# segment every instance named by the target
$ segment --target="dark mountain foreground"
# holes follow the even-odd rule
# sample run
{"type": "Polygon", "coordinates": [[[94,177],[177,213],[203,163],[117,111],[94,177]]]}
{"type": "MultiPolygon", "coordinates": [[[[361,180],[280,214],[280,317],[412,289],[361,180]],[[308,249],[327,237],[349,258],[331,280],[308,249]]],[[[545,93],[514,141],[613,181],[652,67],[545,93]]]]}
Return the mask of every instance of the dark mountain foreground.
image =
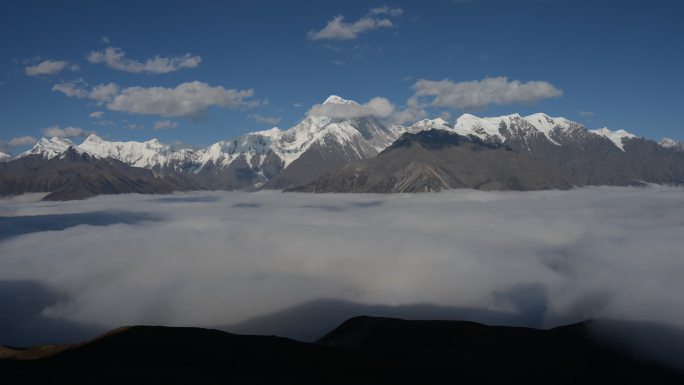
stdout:
{"type": "Polygon", "coordinates": [[[173,176],[159,177],[151,170],[134,167],[110,158],[102,159],[69,148],[62,157],[49,159],[36,155],[30,155],[10,162],[0,163],[0,196],[8,196],[31,192],[50,192],[42,199],[54,201],[83,199],[102,194],[140,193],[151,194],[164,194],[174,192],[200,189],[197,184],[182,176],[173,176]]]}
{"type": "Polygon", "coordinates": [[[315,343],[304,343],[278,337],[237,335],[210,329],[141,326],[120,328],[93,340],[79,344],[42,346],[25,349],[0,348],[0,371],[6,384],[68,383],[127,384],[206,384],[222,383],[243,384],[447,384],[462,383],[523,384],[584,384],[588,383],[653,384],[684,384],[684,374],[681,370],[642,360],[614,340],[601,338],[593,330],[592,321],[547,330],[513,327],[496,327],[461,321],[408,321],[391,318],[355,317],[345,322],[315,343]]]}

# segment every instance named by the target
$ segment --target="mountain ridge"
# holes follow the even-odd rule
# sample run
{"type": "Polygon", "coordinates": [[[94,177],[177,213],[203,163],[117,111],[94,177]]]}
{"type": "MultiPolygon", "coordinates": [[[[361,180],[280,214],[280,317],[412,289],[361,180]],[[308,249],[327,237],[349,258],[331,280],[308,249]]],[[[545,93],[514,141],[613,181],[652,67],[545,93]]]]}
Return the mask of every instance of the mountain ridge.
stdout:
{"type": "MultiPolygon", "coordinates": [[[[310,114],[287,131],[278,128],[248,133],[234,139],[217,142],[205,148],[164,144],[158,140],[117,142],[105,140],[94,134],[89,135],[79,145],[66,138],[43,138],[31,149],[11,159],[5,159],[1,164],[8,165],[28,157],[38,157],[48,161],[61,158],[69,150],[100,160],[114,160],[133,168],[149,170],[156,179],[181,180],[183,188],[194,186],[201,189],[224,190],[282,189],[304,191],[348,191],[350,182],[358,186],[358,180],[331,181],[330,177],[353,164],[378,164],[377,158],[387,159],[386,151],[404,136],[434,131],[444,140],[451,135],[458,135],[471,151],[459,154],[461,161],[440,166],[440,159],[423,151],[423,161],[415,160],[386,176],[383,186],[361,188],[359,192],[437,191],[445,188],[528,189],[562,188],[591,185],[637,185],[646,183],[681,184],[684,180],[684,169],[679,150],[681,143],[669,139],[657,143],[622,130],[612,131],[606,128],[591,130],[569,119],[538,113],[526,116],[516,114],[487,118],[464,113],[451,124],[442,118],[420,120],[409,126],[391,125],[367,112],[367,107],[332,94],[319,106],[344,111],[340,116],[310,114]],[[481,173],[481,178],[472,178],[472,173],[481,173]],[[467,163],[471,165],[469,170],[459,166],[467,163]],[[361,108],[364,114],[350,113],[361,108]]],[[[17,193],[20,189],[5,188],[0,194],[17,193]]]]}
{"type": "Polygon", "coordinates": [[[547,330],[500,326],[489,326],[472,322],[415,320],[359,316],[347,320],[314,343],[303,343],[276,336],[240,335],[209,329],[183,327],[133,326],[118,328],[92,340],[70,345],[53,345],[28,348],[0,348],[0,369],[7,381],[23,383],[173,383],[231,383],[246,384],[269,383],[299,384],[398,383],[443,383],[466,382],[547,384],[550,377],[561,383],[590,383],[598,379],[605,383],[635,383],[670,384],[681,383],[684,373],[678,369],[654,363],[629,351],[592,329],[592,322],[584,322],[547,330]]]}

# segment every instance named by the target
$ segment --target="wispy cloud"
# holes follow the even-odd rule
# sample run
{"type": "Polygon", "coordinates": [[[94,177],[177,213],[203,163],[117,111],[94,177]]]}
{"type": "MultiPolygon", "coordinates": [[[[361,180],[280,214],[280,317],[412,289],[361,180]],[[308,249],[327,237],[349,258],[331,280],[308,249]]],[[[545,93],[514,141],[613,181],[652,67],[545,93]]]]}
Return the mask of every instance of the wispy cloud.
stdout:
{"type": "Polygon", "coordinates": [[[264,116],[259,114],[253,114],[249,117],[255,120],[255,122],[263,124],[275,125],[279,123],[281,120],[281,118],[277,117],[264,116]]]}
{"type": "Polygon", "coordinates": [[[17,147],[33,145],[39,140],[32,136],[22,136],[20,137],[14,137],[9,140],[5,141],[0,139],[0,152],[4,153],[9,152],[9,149],[17,147]]]}
{"type": "Polygon", "coordinates": [[[39,63],[25,67],[25,74],[29,76],[53,75],[57,75],[65,69],[68,69],[72,71],[79,71],[79,66],[75,64],[72,64],[67,61],[59,60],[44,60],[39,63]]]}
{"type": "Polygon", "coordinates": [[[400,8],[393,8],[386,6],[370,9],[368,14],[353,22],[345,22],[345,17],[342,15],[335,16],[332,20],[328,21],[325,27],[317,31],[313,30],[308,32],[307,37],[311,40],[352,40],[357,38],[360,34],[383,28],[390,28],[394,26],[393,22],[389,17],[399,17],[404,11],[400,8]],[[388,16],[383,18],[378,16],[388,16]]]}
{"type": "Polygon", "coordinates": [[[84,137],[91,134],[92,132],[84,130],[79,127],[74,127],[70,126],[62,128],[58,125],[54,125],[41,130],[44,136],[49,137],[59,137],[63,138],[74,137],[84,137]]]}
{"type": "Polygon", "coordinates": [[[142,61],[126,58],[126,54],[122,49],[114,47],[109,47],[104,50],[90,52],[87,56],[87,60],[92,63],[103,63],[113,69],[133,73],[163,74],[176,71],[187,68],[196,68],[200,63],[202,59],[199,55],[186,54],[182,56],[168,57],[156,56],[142,61]]]}
{"type": "Polygon", "coordinates": [[[171,120],[162,120],[158,121],[154,121],[154,130],[164,130],[172,128],[178,127],[178,123],[175,122],[171,120]]]}
{"type": "Polygon", "coordinates": [[[492,105],[503,105],[519,103],[532,103],[547,99],[563,96],[563,91],[547,81],[531,81],[523,82],[519,80],[510,80],[506,77],[494,77],[481,80],[454,82],[448,79],[438,81],[421,79],[414,83],[412,87],[414,94],[409,101],[410,106],[418,106],[447,107],[457,109],[477,109],[492,105]]]}

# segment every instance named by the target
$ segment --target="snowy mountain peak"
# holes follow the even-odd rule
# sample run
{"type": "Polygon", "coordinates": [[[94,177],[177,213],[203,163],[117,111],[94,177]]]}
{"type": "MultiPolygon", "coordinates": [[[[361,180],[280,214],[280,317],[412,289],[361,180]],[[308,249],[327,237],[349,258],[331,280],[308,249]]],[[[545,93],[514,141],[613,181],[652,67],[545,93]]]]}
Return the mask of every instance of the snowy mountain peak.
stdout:
{"type": "Polygon", "coordinates": [[[0,162],[2,162],[10,160],[13,157],[9,155],[4,153],[0,152],[0,162]]]}
{"type": "Polygon", "coordinates": [[[102,143],[104,140],[102,138],[95,134],[91,134],[87,137],[86,137],[84,141],[87,142],[98,143],[102,143]]]}
{"type": "Polygon", "coordinates": [[[417,122],[410,126],[408,130],[409,132],[414,133],[421,131],[425,131],[435,129],[451,130],[452,129],[447,121],[441,118],[434,119],[424,119],[417,122]]]}
{"type": "Polygon", "coordinates": [[[35,144],[33,148],[21,154],[20,156],[35,155],[39,155],[44,157],[50,159],[63,154],[70,147],[76,147],[74,143],[65,138],[53,137],[49,139],[43,137],[35,144]]]}
{"type": "Polygon", "coordinates": [[[485,140],[493,140],[503,142],[505,139],[500,131],[501,124],[515,116],[512,115],[508,116],[485,118],[481,118],[467,113],[460,116],[456,121],[454,129],[459,135],[470,136],[475,136],[485,140]]]}
{"type": "Polygon", "coordinates": [[[616,131],[612,131],[605,127],[600,129],[594,130],[589,130],[593,133],[604,137],[608,139],[614,143],[616,147],[617,147],[624,152],[624,142],[629,139],[636,138],[636,136],[626,131],[621,129],[616,131]]]}
{"type": "Polygon", "coordinates": [[[348,100],[336,95],[330,95],[323,103],[323,105],[330,104],[349,104],[358,105],[358,103],[352,100],[348,100]]]}

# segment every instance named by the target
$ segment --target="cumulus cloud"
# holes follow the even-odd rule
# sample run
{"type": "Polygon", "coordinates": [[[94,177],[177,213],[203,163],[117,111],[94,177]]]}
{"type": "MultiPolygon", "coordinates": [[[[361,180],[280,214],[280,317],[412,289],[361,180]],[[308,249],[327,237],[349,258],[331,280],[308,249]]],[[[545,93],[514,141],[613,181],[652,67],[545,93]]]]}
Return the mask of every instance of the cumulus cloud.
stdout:
{"type": "Polygon", "coordinates": [[[87,56],[87,60],[92,63],[103,63],[113,69],[133,73],[138,73],[161,74],[173,72],[186,68],[196,68],[202,60],[200,56],[187,53],[183,56],[169,57],[156,56],[146,60],[144,62],[126,58],[126,54],[121,48],[109,47],[104,50],[90,52],[87,56]]]}
{"type": "Polygon", "coordinates": [[[11,147],[17,147],[36,144],[35,143],[37,142],[37,138],[36,138],[32,136],[23,136],[19,137],[15,137],[11,139],[7,142],[7,145],[11,147]]]}
{"type": "Polygon", "coordinates": [[[158,121],[154,121],[154,129],[157,130],[163,130],[178,127],[178,123],[175,122],[171,120],[162,120],[158,121]]]}
{"type": "Polygon", "coordinates": [[[37,64],[25,67],[25,74],[29,76],[56,75],[66,68],[70,69],[72,71],[76,71],[80,68],[75,64],[71,64],[67,61],[55,60],[45,60],[37,64]]]}
{"type": "Polygon", "coordinates": [[[389,118],[393,113],[395,108],[393,104],[387,99],[383,97],[375,97],[365,104],[349,103],[329,103],[317,104],[311,107],[306,115],[321,116],[326,116],[332,118],[354,118],[366,116],[375,116],[381,118],[389,118]]]}
{"type": "Polygon", "coordinates": [[[255,94],[252,89],[243,90],[227,89],[221,86],[211,86],[206,83],[195,81],[180,84],[174,88],[156,87],[132,87],[124,89],[106,105],[111,110],[137,114],[158,115],[168,117],[185,117],[194,118],[203,115],[209,107],[238,108],[256,106],[260,102],[249,99],[255,94]]]}
{"type": "Polygon", "coordinates": [[[345,22],[345,17],[341,15],[336,16],[327,23],[325,27],[317,31],[313,30],[308,32],[307,37],[311,40],[354,40],[361,34],[374,30],[384,28],[390,28],[394,26],[393,22],[387,17],[383,18],[378,16],[399,17],[404,11],[400,8],[393,8],[386,6],[382,6],[371,9],[368,14],[353,22],[345,22]]]}
{"type": "Polygon", "coordinates": [[[684,306],[681,256],[677,251],[684,249],[684,195],[679,188],[604,188],[533,192],[484,192],[464,190],[412,195],[367,195],[256,193],[227,192],[180,194],[168,197],[131,195],[123,196],[101,196],[85,201],[43,204],[10,200],[0,201],[1,217],[23,217],[27,229],[34,220],[33,232],[0,241],[0,279],[31,280],[64,294],[67,298],[44,309],[43,314],[51,317],[112,327],[127,324],[205,325],[229,324],[319,298],[333,298],[369,304],[395,305],[421,303],[469,307],[512,313],[526,312],[543,327],[593,318],[651,321],[684,327],[684,306]],[[76,213],[155,218],[96,226],[84,224],[57,231],[41,231],[45,215],[72,215],[76,213]]]}
{"type": "Polygon", "coordinates": [[[480,80],[457,82],[446,79],[438,81],[421,79],[414,83],[412,87],[414,94],[408,104],[459,109],[477,109],[492,105],[503,105],[519,103],[532,103],[551,98],[556,98],[563,95],[563,91],[546,81],[534,81],[522,82],[518,80],[510,80],[506,77],[494,77],[480,80]]]}
{"type": "Polygon", "coordinates": [[[62,128],[58,125],[54,125],[41,130],[44,136],[49,137],[58,137],[62,138],[75,137],[84,137],[89,135],[93,132],[90,132],[78,127],[72,127],[70,126],[62,128]]]}
{"type": "Polygon", "coordinates": [[[249,116],[256,121],[258,123],[265,124],[274,125],[278,124],[281,120],[281,118],[277,117],[264,116],[259,114],[253,114],[249,116]]]}
{"type": "Polygon", "coordinates": [[[90,112],[89,117],[96,119],[102,119],[104,115],[104,112],[102,111],[95,111],[91,113],[90,112]]]}
{"type": "Polygon", "coordinates": [[[167,117],[177,117],[196,118],[200,117],[211,107],[238,108],[247,108],[259,105],[260,101],[252,99],[255,90],[249,89],[244,90],[228,89],[221,86],[211,86],[206,83],[197,81],[182,83],[173,88],[159,87],[130,87],[122,89],[114,83],[104,84],[89,88],[86,82],[81,79],[55,84],[52,89],[71,97],[91,99],[103,104],[110,110],[135,114],[156,115],[167,117]]]}
{"type": "Polygon", "coordinates": [[[82,79],[76,79],[76,80],[55,84],[51,90],[60,92],[69,97],[84,98],[95,100],[100,104],[111,100],[119,93],[119,86],[113,83],[101,84],[89,89],[86,82],[82,79]]]}

